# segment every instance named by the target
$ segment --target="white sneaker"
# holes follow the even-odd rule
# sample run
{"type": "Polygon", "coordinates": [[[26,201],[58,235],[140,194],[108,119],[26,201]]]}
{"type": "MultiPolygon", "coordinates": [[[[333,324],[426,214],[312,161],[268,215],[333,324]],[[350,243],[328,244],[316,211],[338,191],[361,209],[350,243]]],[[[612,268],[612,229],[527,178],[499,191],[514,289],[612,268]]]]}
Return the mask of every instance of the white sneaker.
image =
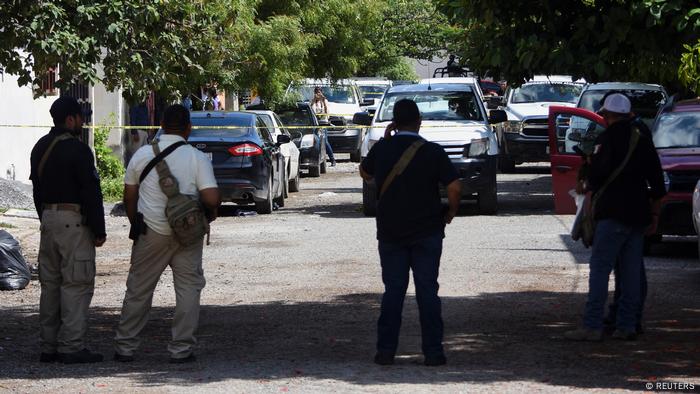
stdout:
{"type": "Polygon", "coordinates": [[[584,327],[582,327],[575,330],[565,332],[564,337],[569,340],[576,341],[584,341],[597,342],[602,341],[603,337],[603,330],[596,330],[584,327]]]}

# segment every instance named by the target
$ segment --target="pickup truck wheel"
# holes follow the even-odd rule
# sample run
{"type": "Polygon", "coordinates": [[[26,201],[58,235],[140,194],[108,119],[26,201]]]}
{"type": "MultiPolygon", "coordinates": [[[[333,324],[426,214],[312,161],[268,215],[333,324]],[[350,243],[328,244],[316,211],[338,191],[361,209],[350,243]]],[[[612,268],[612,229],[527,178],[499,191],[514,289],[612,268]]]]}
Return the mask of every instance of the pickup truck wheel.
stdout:
{"type": "Polygon", "coordinates": [[[272,179],[270,177],[268,180],[267,192],[267,196],[265,200],[255,202],[256,210],[258,214],[268,214],[272,213],[273,209],[272,183],[272,179]]]}
{"type": "Polygon", "coordinates": [[[499,164],[499,169],[501,173],[514,173],[516,164],[515,161],[507,157],[501,157],[498,162],[499,164]]]}
{"type": "Polygon", "coordinates": [[[477,201],[480,214],[485,215],[493,215],[497,213],[497,186],[493,185],[491,188],[478,193],[477,201]]]}
{"type": "Polygon", "coordinates": [[[372,217],[376,216],[377,205],[376,190],[376,186],[367,184],[367,182],[363,181],[362,193],[363,201],[363,211],[364,215],[368,217],[372,217]]]}
{"type": "Polygon", "coordinates": [[[359,149],[350,154],[350,161],[356,163],[362,162],[361,161],[361,154],[360,149],[359,149]]]}
{"type": "Polygon", "coordinates": [[[320,177],[321,170],[320,169],[320,164],[318,165],[309,167],[309,176],[312,177],[320,177]]]}

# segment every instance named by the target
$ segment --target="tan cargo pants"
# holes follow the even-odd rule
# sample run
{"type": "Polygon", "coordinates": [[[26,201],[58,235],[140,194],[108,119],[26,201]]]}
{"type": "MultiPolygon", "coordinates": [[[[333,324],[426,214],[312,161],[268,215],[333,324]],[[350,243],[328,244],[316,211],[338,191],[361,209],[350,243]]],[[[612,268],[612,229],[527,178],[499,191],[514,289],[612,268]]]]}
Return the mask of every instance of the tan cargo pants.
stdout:
{"type": "Polygon", "coordinates": [[[200,305],[200,294],[205,285],[202,264],[203,242],[187,247],[181,246],[173,237],[159,234],[149,228],[146,234],[141,236],[132,248],[131,263],[120,321],[116,331],[115,342],[115,351],[122,355],[132,355],[141,342],[138,336],[147,323],[154,291],[161,275],[168,265],[172,269],[176,299],[175,313],[172,325],[172,339],[168,346],[168,350],[173,358],[184,358],[190,355],[196,342],[195,334],[198,324],[200,305]]]}
{"type": "Polygon", "coordinates": [[[79,213],[68,211],[44,210],[42,216],[39,258],[39,276],[41,285],[40,308],[40,325],[41,351],[45,353],[71,353],[84,349],[84,339],[87,329],[88,310],[94,292],[95,268],[95,255],[94,237],[88,226],[82,224],[82,218],[79,213]]]}

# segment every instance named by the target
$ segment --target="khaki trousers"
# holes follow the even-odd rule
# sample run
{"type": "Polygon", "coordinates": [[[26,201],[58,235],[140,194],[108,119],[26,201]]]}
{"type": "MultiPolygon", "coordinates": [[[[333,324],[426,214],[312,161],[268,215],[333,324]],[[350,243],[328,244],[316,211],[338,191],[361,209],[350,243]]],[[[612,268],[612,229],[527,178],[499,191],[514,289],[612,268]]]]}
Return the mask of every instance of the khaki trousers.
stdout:
{"type": "Polygon", "coordinates": [[[41,286],[40,307],[40,325],[41,351],[45,353],[69,353],[79,351],[85,347],[84,338],[87,331],[87,316],[94,290],[95,268],[95,255],[94,237],[88,226],[82,224],[83,220],[79,213],[68,211],[44,210],[42,216],[39,256],[39,274],[41,286]]]}
{"type": "Polygon", "coordinates": [[[127,281],[127,287],[120,320],[115,337],[115,351],[122,355],[132,355],[140,343],[139,335],[147,323],[154,291],[161,275],[167,266],[172,268],[176,298],[175,313],[172,326],[172,340],[167,347],[173,358],[184,358],[190,355],[196,342],[195,334],[198,324],[200,305],[200,294],[205,285],[202,267],[203,241],[187,247],[181,246],[173,237],[159,234],[149,228],[146,234],[141,236],[132,248],[131,265],[127,281]]]}

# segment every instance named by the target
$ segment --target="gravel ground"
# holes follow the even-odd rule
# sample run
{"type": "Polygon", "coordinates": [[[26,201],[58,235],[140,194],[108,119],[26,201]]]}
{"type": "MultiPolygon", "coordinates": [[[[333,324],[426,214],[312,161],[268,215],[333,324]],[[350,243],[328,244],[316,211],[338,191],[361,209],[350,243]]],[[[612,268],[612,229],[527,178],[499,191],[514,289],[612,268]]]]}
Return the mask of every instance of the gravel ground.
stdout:
{"type": "Polygon", "coordinates": [[[17,181],[8,180],[0,177],[0,208],[34,209],[34,206],[32,192],[32,187],[17,181]]]}
{"type": "MultiPolygon", "coordinates": [[[[647,261],[650,286],[645,333],[638,342],[568,343],[561,334],[579,323],[587,290],[587,250],[569,240],[568,233],[573,217],[553,215],[548,167],[538,166],[522,169],[515,175],[499,175],[499,215],[486,217],[476,215],[473,205],[466,205],[447,231],[440,275],[448,366],[436,368],[422,367],[417,309],[412,289],[407,298],[397,366],[380,367],[373,364],[376,319],[382,290],[373,220],[360,215],[361,187],[356,165],[342,162],[321,178],[302,178],[302,192],[292,194],[285,207],[271,215],[232,217],[235,207],[227,206],[212,228],[212,245],[205,248],[205,273],[208,283],[203,293],[196,364],[169,366],[166,348],[174,302],[172,278],[167,270],[154,296],[153,307],[136,362],[127,365],[110,361],[88,367],[38,364],[38,282],[34,281],[24,291],[0,293],[0,391],[23,392],[185,392],[200,391],[223,392],[522,392],[645,391],[647,383],[691,383],[700,388],[700,267],[695,243],[675,241],[659,246],[647,261]]],[[[109,217],[107,245],[98,251],[98,278],[90,317],[89,346],[111,357],[113,332],[122,302],[130,252],[126,218],[109,217]]],[[[30,262],[35,262],[38,244],[38,222],[28,219],[2,218],[19,227],[11,232],[19,237],[30,262]]]]}

